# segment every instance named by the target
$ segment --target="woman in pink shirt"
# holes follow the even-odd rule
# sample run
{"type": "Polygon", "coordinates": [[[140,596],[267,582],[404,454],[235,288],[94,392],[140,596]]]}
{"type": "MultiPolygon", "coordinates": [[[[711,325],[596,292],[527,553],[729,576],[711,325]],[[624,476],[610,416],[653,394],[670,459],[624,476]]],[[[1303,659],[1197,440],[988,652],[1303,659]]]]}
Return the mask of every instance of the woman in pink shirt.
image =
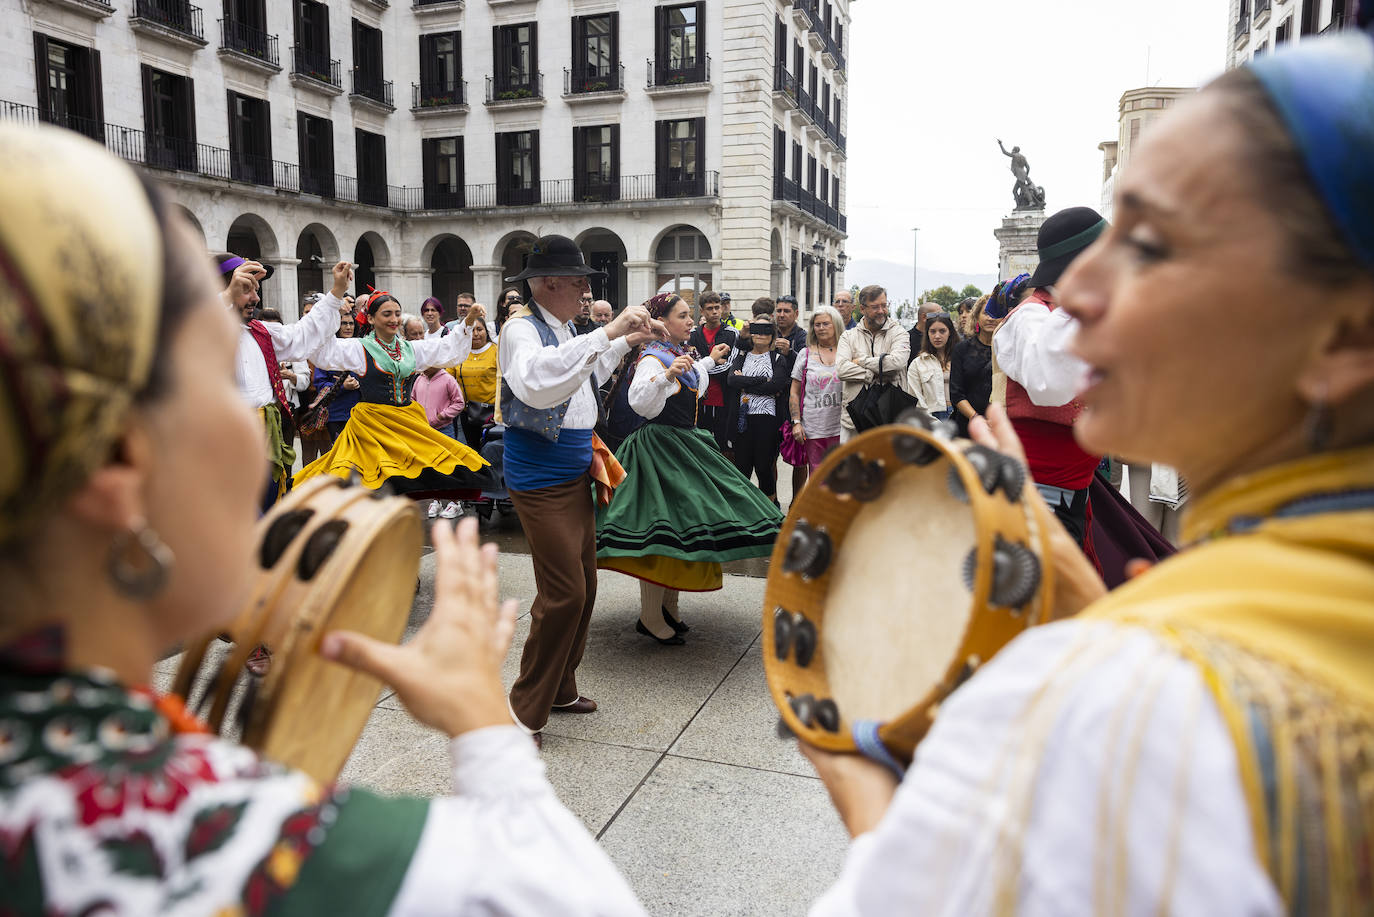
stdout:
{"type": "MultiPolygon", "coordinates": [[[[423,406],[428,422],[437,430],[455,439],[454,421],[463,411],[465,404],[463,393],[453,376],[437,367],[429,367],[420,373],[413,384],[412,399],[423,406]]],[[[437,516],[448,519],[455,518],[461,514],[461,509],[456,502],[449,501],[441,511],[439,501],[431,501],[427,514],[431,519],[437,516]]]]}

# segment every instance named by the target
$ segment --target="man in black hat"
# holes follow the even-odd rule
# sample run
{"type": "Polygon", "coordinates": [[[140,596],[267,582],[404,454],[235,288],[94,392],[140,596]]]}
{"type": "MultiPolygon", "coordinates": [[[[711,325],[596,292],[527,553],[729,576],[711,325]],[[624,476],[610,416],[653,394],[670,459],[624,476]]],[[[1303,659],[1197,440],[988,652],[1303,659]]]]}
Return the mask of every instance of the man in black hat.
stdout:
{"type": "Polygon", "coordinates": [[[500,407],[504,425],[504,475],[511,498],[531,547],[538,593],[531,608],[531,629],[522,654],[520,673],[509,693],[513,719],[541,745],[541,732],[551,712],[591,713],[598,705],[578,692],[575,673],[583,653],[596,594],[595,517],[592,474],[594,429],[598,418],[598,383],[608,377],[631,348],[664,332],[642,306],[629,307],[605,326],[578,336],[573,326],[591,277],[605,274],[587,267],[577,246],[565,236],[549,235],[536,240],[525,270],[506,282],[530,281],[529,314],[511,318],[504,325],[499,339],[500,407]]]}
{"type": "Polygon", "coordinates": [[[985,313],[994,318],[1006,317],[992,340],[996,367],[1006,378],[1005,405],[1026,452],[1029,468],[1041,494],[1080,546],[1085,546],[1089,523],[1088,489],[1101,458],[1081,450],[1073,436],[1072,425],[1082,407],[1073,399],[1087,367],[1068,351],[1075,331],[1068,314],[1057,308],[1054,286],[1071,263],[1107,229],[1109,223],[1089,207],[1075,207],[1056,213],[1044,222],[1038,234],[1039,265],[1027,281],[1023,277],[1002,286],[985,307],[985,313]]]}

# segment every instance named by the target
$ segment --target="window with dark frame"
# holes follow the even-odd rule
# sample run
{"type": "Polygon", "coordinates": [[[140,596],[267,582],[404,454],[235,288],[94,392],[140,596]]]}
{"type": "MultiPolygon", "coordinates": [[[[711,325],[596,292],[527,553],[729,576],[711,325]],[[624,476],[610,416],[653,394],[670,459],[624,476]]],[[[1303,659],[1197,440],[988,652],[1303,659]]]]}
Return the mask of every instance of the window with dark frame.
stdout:
{"type": "Polygon", "coordinates": [[[823,120],[828,119],[831,108],[831,93],[829,83],[824,83],[822,89],[820,115],[823,120]]]}
{"type": "Polygon", "coordinates": [[[277,55],[275,36],[268,35],[265,0],[223,0],[224,32],[222,38],[227,47],[264,59],[270,59],[275,63],[277,55]]]}
{"type": "Polygon", "coordinates": [[[817,187],[817,195],[819,200],[823,203],[830,203],[827,199],[830,185],[829,172],[828,168],[822,166],[820,169],[820,176],[817,187]]]}
{"type": "Polygon", "coordinates": [[[251,97],[227,90],[230,143],[230,172],[232,178],[266,186],[274,185],[272,158],[270,120],[270,104],[265,100],[251,97]]]}
{"type": "Polygon", "coordinates": [[[801,190],[803,179],[802,171],[803,165],[803,148],[801,144],[794,141],[792,147],[792,178],[796,185],[797,190],[801,190]]]}
{"type": "Polygon", "coordinates": [[[155,167],[195,171],[197,163],[193,81],[189,78],[164,72],[145,64],[141,68],[144,116],[145,162],[155,167]]]}
{"type": "Polygon", "coordinates": [[[464,138],[460,136],[439,138],[427,138],[422,141],[422,163],[425,203],[426,209],[461,209],[465,206],[464,149],[464,138]]]}
{"type": "Polygon", "coordinates": [[[537,204],[540,200],[539,157],[539,131],[500,132],[495,135],[496,151],[496,192],[498,205],[508,206],[537,204]]]}
{"type": "Polygon", "coordinates": [[[658,198],[669,198],[705,196],[705,118],[694,119],[666,120],[657,122],[657,172],[658,198]]]}
{"type": "Polygon", "coordinates": [[[384,207],[388,205],[386,142],[385,136],[355,128],[355,142],[358,198],[359,202],[384,207]]]}
{"type": "Polygon", "coordinates": [[[335,197],[333,134],[333,124],[328,119],[298,112],[297,118],[298,158],[301,191],[327,198],[335,197]]]}
{"type": "Polygon", "coordinates": [[[838,212],[840,208],[840,180],[838,175],[832,175],[831,180],[831,205],[838,212]]]}
{"type": "Polygon", "coordinates": [[[574,144],[574,199],[584,202],[603,202],[619,200],[619,125],[575,127],[573,132],[574,144]]]}
{"type": "Polygon", "coordinates": [[[602,15],[575,17],[572,21],[572,44],[573,54],[570,91],[574,93],[616,90],[622,89],[619,73],[618,13],[607,13],[602,15]]]}
{"type": "Polygon", "coordinates": [[[508,99],[538,96],[537,75],[537,26],[534,22],[493,27],[494,45],[494,88],[498,98],[503,94],[508,94],[508,99]]]}
{"type": "Polygon", "coordinates": [[[366,25],[358,20],[352,19],[353,68],[354,79],[353,92],[372,98],[384,101],[383,38],[381,30],[366,25]]]}
{"type": "Polygon", "coordinates": [[[465,102],[461,91],[462,67],[462,35],[457,31],[420,35],[420,106],[459,104],[465,102]]]}
{"type": "Polygon", "coordinates": [[[702,0],[697,3],[655,7],[656,35],[655,85],[670,85],[705,81],[705,35],[704,28],[706,3],[702,0]]]}
{"type": "Polygon", "coordinates": [[[294,25],[293,72],[333,85],[338,85],[341,79],[335,71],[330,55],[329,9],[325,3],[308,0],[296,0],[294,7],[294,25]]]}
{"type": "Polygon", "coordinates": [[[785,130],[775,126],[774,135],[774,159],[773,163],[774,177],[774,199],[784,199],[784,186],[786,179],[787,141],[787,135],[785,130]]]}
{"type": "Polygon", "coordinates": [[[808,155],[807,160],[806,191],[814,197],[816,190],[817,168],[817,161],[815,157],[808,155]]]}
{"type": "Polygon", "coordinates": [[[39,117],[44,122],[69,128],[98,141],[104,140],[103,97],[99,51],[66,43],[35,32],[35,70],[39,117]]]}

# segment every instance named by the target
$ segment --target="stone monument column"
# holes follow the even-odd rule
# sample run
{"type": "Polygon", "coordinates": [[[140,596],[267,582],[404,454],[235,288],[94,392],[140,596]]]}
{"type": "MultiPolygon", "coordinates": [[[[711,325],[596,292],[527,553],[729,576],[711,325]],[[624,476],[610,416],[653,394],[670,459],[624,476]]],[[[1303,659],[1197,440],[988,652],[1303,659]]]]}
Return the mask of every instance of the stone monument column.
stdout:
{"type": "Polygon", "coordinates": [[[999,280],[1008,280],[1023,272],[1033,272],[1039,261],[1037,250],[1037,234],[1046,217],[1044,209],[1034,210],[1018,210],[1003,219],[1001,227],[993,232],[999,243],[999,280]]]}

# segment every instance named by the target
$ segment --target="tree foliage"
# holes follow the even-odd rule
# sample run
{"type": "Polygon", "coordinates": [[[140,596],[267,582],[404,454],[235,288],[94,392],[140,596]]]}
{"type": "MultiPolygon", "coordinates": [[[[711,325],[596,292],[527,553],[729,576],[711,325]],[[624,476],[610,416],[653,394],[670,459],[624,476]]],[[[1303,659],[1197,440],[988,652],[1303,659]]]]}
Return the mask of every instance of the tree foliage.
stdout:
{"type": "Polygon", "coordinates": [[[959,293],[960,299],[969,298],[980,298],[984,292],[975,285],[970,283],[963,288],[959,293]]]}
{"type": "Polygon", "coordinates": [[[937,303],[949,311],[963,298],[962,294],[948,285],[943,285],[935,289],[923,292],[920,298],[920,303],[931,302],[937,303]]]}

